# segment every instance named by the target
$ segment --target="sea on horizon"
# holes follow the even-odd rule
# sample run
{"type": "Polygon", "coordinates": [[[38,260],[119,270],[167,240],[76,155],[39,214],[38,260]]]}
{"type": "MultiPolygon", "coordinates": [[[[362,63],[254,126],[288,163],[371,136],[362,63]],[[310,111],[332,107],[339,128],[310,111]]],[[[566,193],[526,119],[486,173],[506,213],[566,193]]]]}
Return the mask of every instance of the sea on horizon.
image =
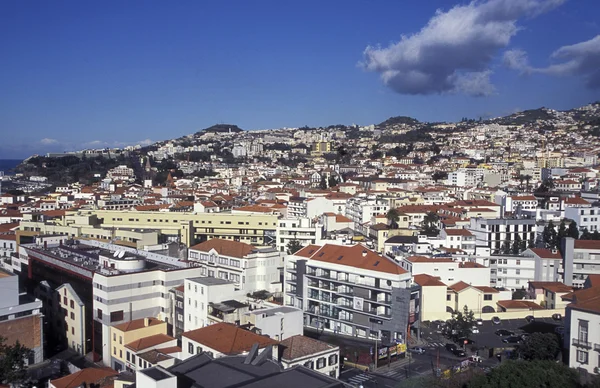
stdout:
{"type": "Polygon", "coordinates": [[[21,159],[0,159],[0,171],[4,171],[4,175],[10,175],[14,174],[14,173],[13,169],[19,165],[23,160],[21,159]]]}

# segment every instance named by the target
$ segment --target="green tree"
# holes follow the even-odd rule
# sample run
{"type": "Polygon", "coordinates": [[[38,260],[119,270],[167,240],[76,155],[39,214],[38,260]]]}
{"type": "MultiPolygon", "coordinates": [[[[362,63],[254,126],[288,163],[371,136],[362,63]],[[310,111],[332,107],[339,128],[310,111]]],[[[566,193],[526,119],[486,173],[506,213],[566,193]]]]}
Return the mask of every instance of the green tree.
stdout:
{"type": "Polygon", "coordinates": [[[430,235],[435,235],[439,233],[438,222],[439,224],[439,217],[436,213],[432,212],[427,212],[422,222],[422,230],[425,234],[430,235]]]}
{"type": "Polygon", "coordinates": [[[449,329],[454,338],[470,338],[472,334],[472,329],[474,325],[475,317],[473,311],[469,310],[467,306],[465,305],[462,312],[460,311],[454,312],[450,321],[449,329]]]}
{"type": "Polygon", "coordinates": [[[537,333],[532,333],[518,349],[518,353],[520,357],[526,360],[555,360],[560,350],[560,346],[556,335],[552,333],[543,333],[535,332],[537,333]]]}
{"type": "Polygon", "coordinates": [[[393,230],[398,228],[398,222],[400,218],[400,214],[396,208],[392,208],[387,212],[386,216],[387,220],[390,222],[390,226],[393,230]]]}
{"type": "Polygon", "coordinates": [[[591,234],[588,230],[589,229],[585,228],[582,233],[580,237],[580,239],[585,240],[590,240],[592,239],[592,235],[591,234]]]}
{"type": "Polygon", "coordinates": [[[0,381],[7,384],[13,384],[17,386],[26,378],[25,360],[30,356],[31,350],[22,345],[18,341],[13,345],[6,345],[6,338],[0,336],[0,381]]]}
{"type": "Polygon", "coordinates": [[[557,246],[557,233],[553,222],[549,221],[542,233],[542,237],[545,247],[551,249],[555,249],[557,246]]]}
{"type": "Polygon", "coordinates": [[[512,299],[515,300],[520,300],[525,298],[527,294],[527,291],[526,291],[523,286],[521,289],[517,289],[512,295],[512,299]]]}
{"type": "Polygon", "coordinates": [[[518,255],[522,250],[523,246],[523,241],[518,234],[517,234],[512,244],[512,250],[511,248],[512,254],[518,255]]]}
{"type": "Polygon", "coordinates": [[[561,243],[563,238],[567,236],[567,228],[566,223],[564,217],[560,222],[557,234],[556,241],[557,246],[559,246],[561,243]]]}
{"type": "Polygon", "coordinates": [[[302,245],[297,239],[293,239],[295,240],[290,240],[286,246],[288,255],[289,254],[294,254],[304,247],[302,245]]]}
{"type": "Polygon", "coordinates": [[[448,176],[447,172],[443,171],[436,171],[432,174],[432,178],[436,183],[441,180],[445,180],[448,176]]]}
{"type": "Polygon", "coordinates": [[[339,182],[337,178],[333,175],[331,175],[328,180],[328,186],[331,187],[337,186],[337,185],[339,182]]]}
{"type": "Polygon", "coordinates": [[[557,363],[552,361],[540,361],[510,360],[491,370],[488,374],[476,376],[466,384],[467,388],[507,388],[511,387],[528,388],[575,388],[580,387],[578,375],[576,371],[561,363],[557,363]]]}
{"type": "Polygon", "coordinates": [[[500,249],[502,254],[510,254],[511,252],[511,243],[509,239],[505,239],[500,249]]]}
{"type": "Polygon", "coordinates": [[[569,225],[567,232],[567,237],[571,237],[575,239],[578,239],[579,237],[579,230],[576,222],[572,220],[569,225]]]}

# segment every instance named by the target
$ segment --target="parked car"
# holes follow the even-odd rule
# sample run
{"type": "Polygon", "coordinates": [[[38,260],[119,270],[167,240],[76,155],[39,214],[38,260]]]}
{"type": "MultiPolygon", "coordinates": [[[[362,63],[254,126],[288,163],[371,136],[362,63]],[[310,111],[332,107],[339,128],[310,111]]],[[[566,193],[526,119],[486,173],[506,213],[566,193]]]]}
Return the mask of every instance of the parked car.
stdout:
{"type": "Polygon", "coordinates": [[[410,348],[408,349],[409,351],[410,352],[418,354],[423,354],[425,353],[425,349],[417,346],[417,347],[410,348]]]}
{"type": "Polygon", "coordinates": [[[479,326],[482,326],[483,325],[483,321],[481,318],[476,320],[476,324],[479,326]]]}
{"type": "Polygon", "coordinates": [[[500,329],[496,331],[495,334],[501,337],[506,337],[513,336],[514,334],[514,333],[508,330],[504,329],[500,329]]]}
{"type": "Polygon", "coordinates": [[[533,315],[529,315],[525,317],[526,321],[529,322],[533,322],[535,321],[535,317],[533,315]]]}
{"type": "Polygon", "coordinates": [[[502,342],[506,343],[510,343],[512,344],[517,343],[521,343],[522,341],[521,337],[517,336],[510,336],[502,339],[502,342]]]}
{"type": "Polygon", "coordinates": [[[464,357],[466,355],[464,351],[461,349],[457,348],[452,351],[453,354],[458,357],[464,357]]]}
{"type": "Polygon", "coordinates": [[[471,332],[474,334],[479,334],[479,330],[477,326],[473,326],[471,332]]]}
{"type": "Polygon", "coordinates": [[[457,345],[452,343],[447,343],[445,346],[445,347],[448,351],[452,352],[457,349],[457,345]]]}
{"type": "Polygon", "coordinates": [[[496,316],[491,319],[492,323],[497,325],[501,323],[501,321],[499,317],[496,316]]]}
{"type": "Polygon", "coordinates": [[[562,315],[558,313],[552,315],[552,319],[558,321],[562,320],[562,315]]]}

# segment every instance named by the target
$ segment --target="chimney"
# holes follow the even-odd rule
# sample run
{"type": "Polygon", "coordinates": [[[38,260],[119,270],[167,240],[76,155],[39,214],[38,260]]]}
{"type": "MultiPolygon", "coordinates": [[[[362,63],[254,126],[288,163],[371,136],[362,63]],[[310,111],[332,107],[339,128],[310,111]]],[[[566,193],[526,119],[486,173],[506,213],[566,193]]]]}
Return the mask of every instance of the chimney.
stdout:
{"type": "Polygon", "coordinates": [[[362,255],[364,257],[368,256],[367,255],[367,250],[363,250],[362,255]]]}
{"type": "Polygon", "coordinates": [[[148,327],[150,323],[150,318],[144,318],[144,327],[148,327]]]}

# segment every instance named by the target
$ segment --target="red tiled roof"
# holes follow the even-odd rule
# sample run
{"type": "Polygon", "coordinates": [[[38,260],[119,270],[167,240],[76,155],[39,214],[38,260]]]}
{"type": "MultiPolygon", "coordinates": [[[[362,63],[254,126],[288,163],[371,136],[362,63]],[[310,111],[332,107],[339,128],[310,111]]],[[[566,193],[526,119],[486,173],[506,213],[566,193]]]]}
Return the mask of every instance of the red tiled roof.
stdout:
{"type": "Polygon", "coordinates": [[[127,344],[124,346],[136,352],[141,350],[153,347],[160,344],[174,340],[176,339],[165,334],[158,334],[138,339],[127,344]]]}
{"type": "Polygon", "coordinates": [[[213,349],[221,353],[229,355],[241,354],[250,350],[253,344],[257,343],[260,349],[272,345],[277,345],[278,342],[269,338],[243,329],[231,324],[222,322],[194,330],[190,331],[184,332],[182,336],[213,349]]]}
{"type": "Polygon", "coordinates": [[[431,286],[447,286],[442,282],[440,281],[439,277],[435,277],[427,274],[418,274],[413,276],[414,280],[414,282],[422,287],[431,286]]]}
{"type": "Polygon", "coordinates": [[[539,257],[543,259],[562,259],[562,257],[561,253],[557,250],[554,252],[548,249],[544,248],[530,248],[531,251],[539,257]]]}
{"type": "Polygon", "coordinates": [[[336,222],[341,223],[345,223],[352,222],[352,220],[347,217],[343,216],[344,215],[337,214],[336,217],[336,222]]]}
{"type": "Polygon", "coordinates": [[[155,318],[149,317],[151,318],[143,318],[130,321],[122,323],[118,325],[114,326],[114,328],[124,332],[136,330],[146,327],[163,324],[165,322],[155,318]]]}
{"type": "Polygon", "coordinates": [[[413,263],[454,263],[454,260],[450,258],[432,258],[424,256],[411,256],[404,259],[406,260],[413,263]]]}
{"type": "Polygon", "coordinates": [[[445,233],[450,236],[473,236],[471,232],[465,229],[444,229],[445,233]]]}
{"type": "Polygon", "coordinates": [[[459,292],[470,287],[471,286],[463,281],[460,281],[448,287],[450,289],[451,289],[456,292],[459,292]]]}
{"type": "Polygon", "coordinates": [[[483,265],[475,262],[463,262],[459,264],[460,269],[461,268],[488,268],[483,265]]]}
{"type": "Polygon", "coordinates": [[[88,385],[97,383],[100,380],[107,377],[119,374],[114,370],[110,368],[86,368],[79,371],[55,380],[51,380],[51,384],[57,388],[74,388],[82,386],[84,382],[88,385]]]}
{"type": "Polygon", "coordinates": [[[498,293],[500,292],[496,289],[492,287],[486,286],[473,286],[473,288],[475,288],[485,293],[498,293]]]}
{"type": "Polygon", "coordinates": [[[243,258],[249,255],[256,248],[252,245],[236,241],[227,240],[219,239],[212,239],[190,247],[190,250],[194,250],[204,252],[208,252],[214,248],[220,255],[239,258],[243,258]]]}
{"type": "MultiPolygon", "coordinates": [[[[349,246],[345,246],[326,244],[319,249],[308,256],[311,260],[321,261],[336,264],[380,272],[396,274],[403,274],[407,272],[397,263],[359,245],[349,246]]],[[[301,255],[307,255],[309,251],[304,252],[308,247],[300,251],[301,255]]]]}
{"type": "Polygon", "coordinates": [[[536,303],[531,301],[525,300],[505,300],[503,301],[498,301],[497,304],[505,309],[524,309],[539,310],[544,308],[536,303]]]}
{"type": "Polygon", "coordinates": [[[284,349],[282,354],[282,358],[290,361],[327,351],[331,351],[337,348],[336,346],[308,337],[301,335],[295,335],[280,342],[280,344],[284,349]]]}
{"type": "Polygon", "coordinates": [[[574,248],[578,249],[593,250],[600,250],[600,240],[575,240],[574,243],[574,248]]]}

